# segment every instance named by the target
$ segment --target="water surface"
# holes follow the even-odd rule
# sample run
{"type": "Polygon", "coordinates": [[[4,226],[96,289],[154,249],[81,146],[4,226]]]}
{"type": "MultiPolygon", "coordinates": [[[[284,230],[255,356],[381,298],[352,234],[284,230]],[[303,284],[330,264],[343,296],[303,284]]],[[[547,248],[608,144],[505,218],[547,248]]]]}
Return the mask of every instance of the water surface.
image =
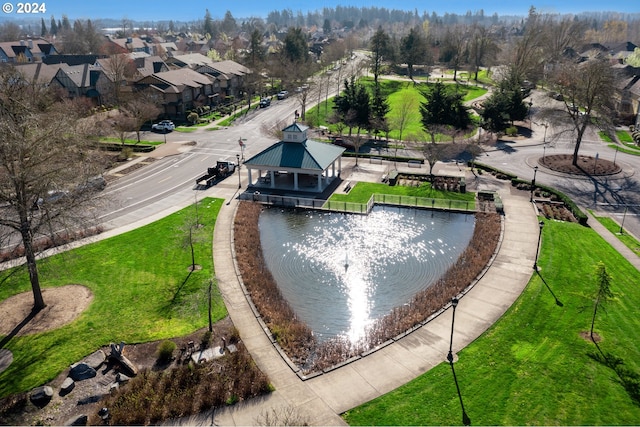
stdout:
{"type": "Polygon", "coordinates": [[[282,293],[300,319],[306,322],[320,340],[346,334],[353,342],[361,336],[366,326],[395,307],[406,303],[418,292],[433,284],[455,261],[468,244],[472,235],[475,222],[474,215],[414,209],[376,206],[369,215],[329,213],[317,211],[297,212],[275,208],[264,210],[259,221],[261,242],[267,265],[274,277],[282,293]]]}

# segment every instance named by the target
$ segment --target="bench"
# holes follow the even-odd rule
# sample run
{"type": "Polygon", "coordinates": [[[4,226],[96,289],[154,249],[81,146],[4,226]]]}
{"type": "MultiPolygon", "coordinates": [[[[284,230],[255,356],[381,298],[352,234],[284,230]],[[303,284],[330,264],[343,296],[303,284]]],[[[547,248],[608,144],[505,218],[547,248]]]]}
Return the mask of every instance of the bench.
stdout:
{"type": "Polygon", "coordinates": [[[344,192],[347,193],[351,190],[352,186],[351,181],[347,181],[343,189],[344,192]]]}
{"type": "Polygon", "coordinates": [[[416,160],[410,160],[406,163],[408,163],[408,167],[421,168],[422,164],[422,161],[416,160]]]}
{"type": "Polygon", "coordinates": [[[392,170],[394,171],[390,171],[388,175],[388,182],[390,186],[394,186],[395,185],[399,174],[397,170],[392,170]]]}

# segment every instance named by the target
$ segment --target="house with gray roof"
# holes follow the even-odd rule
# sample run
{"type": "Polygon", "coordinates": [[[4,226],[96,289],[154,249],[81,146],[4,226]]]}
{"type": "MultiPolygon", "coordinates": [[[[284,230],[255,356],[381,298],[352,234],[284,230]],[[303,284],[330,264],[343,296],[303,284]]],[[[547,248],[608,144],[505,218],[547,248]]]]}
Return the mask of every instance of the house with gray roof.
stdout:
{"type": "Polygon", "coordinates": [[[209,105],[214,94],[213,87],[213,82],[210,77],[187,68],[155,73],[148,76],[144,77],[136,82],[136,89],[150,89],[160,94],[163,99],[163,104],[165,111],[165,116],[184,119],[187,112],[197,106],[205,105],[209,105]]]}
{"type": "Polygon", "coordinates": [[[5,42],[0,42],[0,62],[11,63],[18,63],[39,62],[51,55],[56,55],[57,52],[54,45],[43,39],[29,39],[25,40],[5,42]]]}
{"type": "Polygon", "coordinates": [[[249,186],[256,190],[284,190],[288,191],[320,193],[326,189],[334,180],[339,178],[341,171],[341,157],[346,148],[308,139],[307,134],[308,127],[297,122],[283,129],[283,139],[268,148],[245,161],[242,165],[247,169],[249,186]]]}

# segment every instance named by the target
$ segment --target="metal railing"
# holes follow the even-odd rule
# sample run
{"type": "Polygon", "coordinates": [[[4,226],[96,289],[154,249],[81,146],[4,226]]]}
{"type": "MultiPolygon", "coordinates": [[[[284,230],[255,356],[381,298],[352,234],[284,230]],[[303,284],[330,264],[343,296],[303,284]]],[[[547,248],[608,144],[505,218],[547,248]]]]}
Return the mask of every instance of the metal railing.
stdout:
{"type": "Polygon", "coordinates": [[[287,196],[243,193],[239,197],[244,200],[250,200],[269,205],[296,208],[305,208],[347,213],[368,214],[373,208],[375,204],[409,207],[427,209],[434,209],[451,211],[472,212],[477,212],[477,204],[475,200],[471,201],[446,199],[426,198],[422,197],[381,194],[373,194],[367,203],[362,203],[330,200],[325,200],[287,196]]]}

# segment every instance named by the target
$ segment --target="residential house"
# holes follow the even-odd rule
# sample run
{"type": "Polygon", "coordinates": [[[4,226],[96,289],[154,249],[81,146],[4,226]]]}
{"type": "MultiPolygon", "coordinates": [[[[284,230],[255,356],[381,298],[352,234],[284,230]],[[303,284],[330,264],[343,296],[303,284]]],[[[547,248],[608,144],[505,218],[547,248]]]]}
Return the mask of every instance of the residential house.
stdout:
{"type": "Polygon", "coordinates": [[[45,58],[51,55],[57,55],[57,52],[53,44],[43,39],[28,39],[18,41],[4,42],[0,43],[0,62],[17,64],[17,63],[40,62],[45,58]]]}
{"type": "Polygon", "coordinates": [[[243,97],[246,77],[247,75],[253,73],[250,69],[234,61],[227,60],[199,66],[195,70],[198,72],[210,76],[214,81],[214,87],[215,91],[218,95],[217,102],[224,102],[224,100],[229,98],[236,99],[243,97]]]}
{"type": "Polygon", "coordinates": [[[21,73],[27,81],[33,82],[37,82],[46,86],[48,86],[59,70],[64,64],[56,64],[50,65],[43,62],[32,63],[16,64],[15,67],[21,73]]]}
{"type": "Polygon", "coordinates": [[[621,122],[627,125],[637,123],[640,111],[639,107],[640,103],[640,68],[633,67],[628,65],[617,64],[613,66],[616,71],[616,88],[615,92],[612,96],[614,100],[615,108],[619,115],[621,122]]]}
{"type": "Polygon", "coordinates": [[[137,37],[133,37],[121,38],[116,39],[108,37],[107,39],[113,46],[115,51],[120,52],[144,52],[150,55],[156,55],[155,49],[153,44],[146,41],[142,39],[137,37]]]}
{"type": "Polygon", "coordinates": [[[167,117],[181,119],[185,119],[188,112],[196,107],[204,105],[210,105],[214,97],[213,84],[213,79],[210,77],[185,67],[185,68],[156,73],[142,78],[134,84],[138,90],[150,89],[160,94],[163,100],[164,114],[167,117]]]}
{"type": "Polygon", "coordinates": [[[60,66],[50,84],[52,88],[62,90],[69,98],[76,98],[82,96],[89,98],[97,105],[102,104],[104,96],[111,89],[112,85],[106,73],[99,67],[90,64],[86,64],[71,66],[65,64],[60,66]]]}
{"type": "Polygon", "coordinates": [[[214,60],[200,53],[187,53],[185,54],[175,55],[171,57],[166,60],[167,65],[171,66],[175,68],[182,68],[187,67],[195,70],[198,66],[213,64],[214,60]]]}

